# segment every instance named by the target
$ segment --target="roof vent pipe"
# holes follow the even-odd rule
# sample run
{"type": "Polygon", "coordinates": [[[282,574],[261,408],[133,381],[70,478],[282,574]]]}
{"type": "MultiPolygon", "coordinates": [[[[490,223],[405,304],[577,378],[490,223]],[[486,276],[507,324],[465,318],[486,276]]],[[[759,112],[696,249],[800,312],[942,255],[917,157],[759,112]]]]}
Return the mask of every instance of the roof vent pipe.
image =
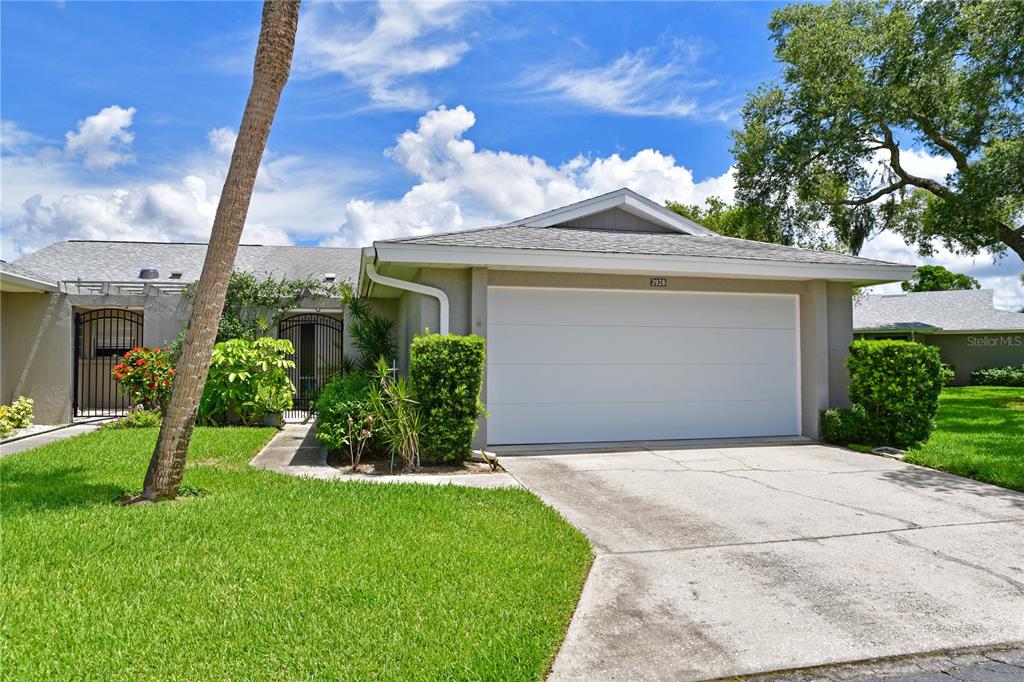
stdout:
{"type": "Polygon", "coordinates": [[[139,279],[150,280],[159,278],[159,271],[155,268],[149,267],[145,267],[140,270],[139,279]]]}
{"type": "Polygon", "coordinates": [[[439,317],[440,335],[449,335],[449,300],[447,294],[442,290],[437,288],[384,276],[377,273],[373,263],[368,261],[365,272],[370,280],[378,284],[429,296],[439,300],[439,317]]]}

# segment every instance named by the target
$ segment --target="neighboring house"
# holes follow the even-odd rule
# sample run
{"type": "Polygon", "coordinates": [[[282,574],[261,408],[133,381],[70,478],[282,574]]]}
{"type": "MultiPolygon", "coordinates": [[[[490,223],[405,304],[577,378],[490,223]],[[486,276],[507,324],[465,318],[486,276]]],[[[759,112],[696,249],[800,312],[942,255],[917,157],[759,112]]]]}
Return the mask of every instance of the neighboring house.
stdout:
{"type": "Polygon", "coordinates": [[[938,346],[942,359],[955,368],[955,385],[968,385],[971,371],[980,368],[1024,364],[1024,313],[996,310],[993,305],[993,292],[989,290],[960,290],[859,296],[854,299],[854,331],[858,338],[884,338],[912,340],[938,346]]]}
{"type": "MultiPolygon", "coordinates": [[[[847,403],[844,361],[852,338],[852,287],[909,279],[914,267],[849,256],[722,237],[629,190],[624,189],[502,226],[378,242],[361,250],[282,247],[241,247],[237,268],[302,276],[351,275],[358,294],[396,322],[400,370],[406,370],[411,339],[426,332],[478,334],[488,340],[488,357],[482,398],[488,409],[477,439],[480,445],[799,435],[817,437],[818,410],[847,403]]],[[[2,401],[21,393],[33,395],[51,420],[71,417],[75,363],[92,362],[82,348],[114,353],[131,339],[89,332],[81,319],[94,309],[140,312],[139,326],[129,328],[149,346],[175,338],[186,306],[175,289],[199,276],[204,245],[62,242],[25,257],[12,267],[37,274],[37,294],[3,288],[4,375],[2,401]],[[138,279],[147,266],[159,270],[158,280],[138,279]]]]}

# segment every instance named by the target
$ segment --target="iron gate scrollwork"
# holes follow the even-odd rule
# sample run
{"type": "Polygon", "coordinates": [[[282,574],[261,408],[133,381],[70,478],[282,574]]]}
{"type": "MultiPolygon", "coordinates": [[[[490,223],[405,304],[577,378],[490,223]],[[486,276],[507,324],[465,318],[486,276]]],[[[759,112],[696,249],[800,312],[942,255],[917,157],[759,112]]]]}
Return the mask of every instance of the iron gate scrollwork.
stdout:
{"type": "Polygon", "coordinates": [[[296,390],[292,410],[285,413],[285,418],[291,420],[308,418],[312,412],[317,397],[332,375],[341,365],[343,353],[343,322],[339,318],[319,313],[303,313],[290,316],[282,320],[278,326],[278,338],[290,340],[295,350],[294,356],[295,366],[287,371],[296,390]]]}
{"type": "Polygon", "coordinates": [[[73,410],[75,417],[100,417],[121,415],[132,407],[129,398],[120,391],[111,371],[125,352],[143,343],[143,313],[121,309],[98,309],[75,314],[73,410]]]}

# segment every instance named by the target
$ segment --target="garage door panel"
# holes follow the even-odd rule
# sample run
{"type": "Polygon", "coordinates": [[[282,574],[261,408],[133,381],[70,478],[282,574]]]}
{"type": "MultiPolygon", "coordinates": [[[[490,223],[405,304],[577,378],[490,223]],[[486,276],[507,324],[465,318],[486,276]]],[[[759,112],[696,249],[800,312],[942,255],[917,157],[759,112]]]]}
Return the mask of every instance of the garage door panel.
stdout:
{"type": "Polygon", "coordinates": [[[604,324],[612,317],[621,326],[657,326],[669,319],[672,324],[683,325],[692,320],[696,326],[778,328],[781,321],[791,317],[792,296],[757,296],[687,292],[655,291],[650,292],[564,289],[543,289],[492,287],[489,291],[489,305],[501,310],[501,323],[506,324],[553,324],[572,325],[604,324]],[[685,316],[679,315],[685,309],[685,316]]]}
{"type": "Polygon", "coordinates": [[[793,357],[796,332],[792,329],[737,330],[716,328],[632,327],[613,325],[570,326],[564,325],[500,325],[490,326],[488,346],[497,364],[525,364],[598,363],[616,361],[659,363],[672,362],[697,362],[713,364],[758,362],[764,358],[793,357]],[[617,357],[611,358],[610,351],[617,357]]]}
{"type": "Polygon", "coordinates": [[[750,365],[737,372],[733,366],[703,365],[568,365],[492,365],[489,374],[488,402],[491,409],[507,403],[521,401],[523,396],[530,396],[530,401],[538,404],[568,402],[647,403],[660,400],[674,401],[733,400],[740,396],[747,400],[775,400],[792,398],[792,385],[796,371],[795,364],[765,365],[750,365]]]}
{"type": "Polygon", "coordinates": [[[519,404],[502,406],[497,419],[492,416],[488,423],[488,439],[495,443],[557,443],[629,440],[663,440],[683,438],[699,438],[740,437],[786,435],[795,433],[798,427],[794,416],[796,407],[793,401],[748,401],[740,407],[734,402],[674,403],[652,403],[627,410],[620,405],[607,403],[597,404],[564,403],[560,404],[519,404]]]}
{"type": "Polygon", "coordinates": [[[488,289],[488,369],[487,382],[488,440],[491,444],[703,438],[787,435],[800,433],[797,298],[791,295],[715,294],[692,292],[618,291],[492,287],[488,289]]]}

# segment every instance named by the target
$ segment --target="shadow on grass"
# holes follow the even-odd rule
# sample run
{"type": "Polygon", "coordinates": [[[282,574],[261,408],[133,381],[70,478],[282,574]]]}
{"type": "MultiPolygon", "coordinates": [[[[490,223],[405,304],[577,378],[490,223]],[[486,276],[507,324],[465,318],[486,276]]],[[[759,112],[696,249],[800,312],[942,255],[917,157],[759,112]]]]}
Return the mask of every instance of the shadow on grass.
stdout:
{"type": "Polygon", "coordinates": [[[2,474],[3,508],[5,515],[69,508],[82,508],[103,505],[117,506],[119,498],[126,494],[126,489],[111,483],[105,483],[88,480],[87,470],[82,466],[57,470],[33,471],[5,469],[2,474]]]}
{"type": "Polygon", "coordinates": [[[1024,510],[1024,493],[954,474],[919,466],[908,466],[882,473],[883,478],[898,485],[925,490],[935,493],[968,494],[986,498],[996,498],[1005,500],[1017,509],[1024,510]]]}

